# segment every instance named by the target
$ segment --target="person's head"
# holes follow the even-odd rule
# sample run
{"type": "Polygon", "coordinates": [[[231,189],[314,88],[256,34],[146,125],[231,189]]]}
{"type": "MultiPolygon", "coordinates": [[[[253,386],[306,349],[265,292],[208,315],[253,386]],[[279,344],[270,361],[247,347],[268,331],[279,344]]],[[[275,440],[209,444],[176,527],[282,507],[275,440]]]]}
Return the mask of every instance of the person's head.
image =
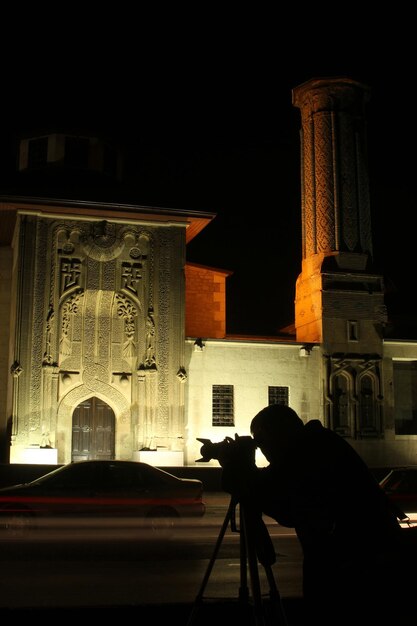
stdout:
{"type": "Polygon", "coordinates": [[[278,460],[281,455],[286,449],[289,443],[302,432],[304,426],[303,422],[294,410],[287,406],[275,404],[266,407],[259,412],[251,421],[250,430],[256,446],[260,448],[267,460],[271,462],[275,458],[278,460]]]}

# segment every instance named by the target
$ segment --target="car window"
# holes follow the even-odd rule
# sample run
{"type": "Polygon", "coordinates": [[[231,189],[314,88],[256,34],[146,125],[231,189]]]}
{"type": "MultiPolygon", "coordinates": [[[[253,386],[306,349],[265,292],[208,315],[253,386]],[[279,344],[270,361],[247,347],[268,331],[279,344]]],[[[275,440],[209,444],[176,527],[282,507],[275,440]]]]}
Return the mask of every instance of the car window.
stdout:
{"type": "Polygon", "coordinates": [[[106,466],[103,478],[104,478],[104,487],[124,492],[136,490],[144,487],[144,483],[141,476],[137,476],[129,465],[110,464],[106,466]]]}
{"type": "Polygon", "coordinates": [[[169,483],[164,474],[157,469],[145,465],[136,467],[137,475],[141,475],[141,479],[148,487],[152,486],[156,487],[157,485],[161,487],[169,483]]]}
{"type": "Polygon", "coordinates": [[[94,465],[84,464],[75,464],[66,466],[59,472],[42,481],[44,485],[48,485],[48,487],[67,491],[81,489],[90,489],[94,488],[96,472],[94,465]]]}
{"type": "Polygon", "coordinates": [[[400,493],[404,493],[409,491],[410,489],[410,482],[408,477],[406,474],[402,474],[396,482],[392,488],[396,491],[400,493]]]}
{"type": "Polygon", "coordinates": [[[397,491],[402,493],[415,491],[417,484],[417,475],[413,470],[402,471],[399,476],[395,486],[395,488],[397,491]]]}
{"type": "Polygon", "coordinates": [[[394,491],[400,493],[413,492],[417,490],[417,471],[411,470],[393,470],[390,475],[384,483],[384,489],[390,491],[394,491]]]}

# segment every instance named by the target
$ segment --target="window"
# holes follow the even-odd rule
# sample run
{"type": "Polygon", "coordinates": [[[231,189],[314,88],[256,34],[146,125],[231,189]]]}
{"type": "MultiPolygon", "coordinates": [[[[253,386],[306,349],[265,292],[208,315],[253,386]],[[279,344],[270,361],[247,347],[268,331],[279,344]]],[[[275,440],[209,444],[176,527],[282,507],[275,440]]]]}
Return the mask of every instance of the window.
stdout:
{"type": "Polygon", "coordinates": [[[393,379],[394,385],[394,405],[395,433],[399,435],[417,435],[417,361],[398,361],[393,363],[394,373],[393,379]]]}
{"type": "Polygon", "coordinates": [[[347,322],[348,326],[348,341],[358,341],[358,322],[356,321],[349,321],[347,322]]]}
{"type": "Polygon", "coordinates": [[[359,391],[358,395],[359,401],[359,412],[358,435],[361,437],[377,437],[380,433],[380,424],[378,407],[376,402],[375,381],[373,376],[365,374],[359,380],[359,391]]]}
{"type": "Polygon", "coordinates": [[[268,386],[268,405],[278,404],[288,406],[289,404],[289,388],[281,386],[268,386]]]}
{"type": "Polygon", "coordinates": [[[234,426],[234,392],[233,385],[213,385],[212,390],[212,426],[234,426]]]}
{"type": "Polygon", "coordinates": [[[335,360],[333,366],[335,371],[331,375],[329,381],[329,426],[342,437],[349,437],[357,439],[368,438],[377,438],[382,436],[382,414],[380,388],[380,363],[360,359],[351,361],[345,359],[341,360],[335,360]]]}
{"type": "Polygon", "coordinates": [[[336,376],[334,379],[333,408],[333,430],[342,436],[347,436],[351,435],[351,425],[349,399],[349,380],[344,374],[336,376]]]}

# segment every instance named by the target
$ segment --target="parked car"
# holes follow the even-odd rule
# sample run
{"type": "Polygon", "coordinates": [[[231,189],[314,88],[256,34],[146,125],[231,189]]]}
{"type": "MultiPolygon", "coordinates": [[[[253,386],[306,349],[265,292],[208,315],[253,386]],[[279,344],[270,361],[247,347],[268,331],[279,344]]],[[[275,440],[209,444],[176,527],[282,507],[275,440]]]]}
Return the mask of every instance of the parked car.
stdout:
{"type": "Polygon", "coordinates": [[[0,527],[15,534],[40,525],[41,520],[98,520],[102,523],[140,518],[146,521],[149,527],[171,527],[175,520],[204,516],[205,506],[203,499],[203,482],[197,479],[180,478],[160,469],[142,462],[124,461],[86,460],[64,465],[28,483],[0,488],[0,527]]]}
{"type": "Polygon", "coordinates": [[[417,513],[417,466],[410,466],[406,467],[393,468],[389,472],[379,483],[384,490],[395,507],[399,507],[405,514],[417,513]]]}

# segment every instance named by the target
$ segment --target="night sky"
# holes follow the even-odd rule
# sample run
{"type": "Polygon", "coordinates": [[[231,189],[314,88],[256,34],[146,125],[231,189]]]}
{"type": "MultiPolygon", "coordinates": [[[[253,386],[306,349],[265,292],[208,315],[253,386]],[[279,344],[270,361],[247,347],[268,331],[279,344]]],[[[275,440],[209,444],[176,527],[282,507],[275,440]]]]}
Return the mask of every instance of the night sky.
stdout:
{"type": "Polygon", "coordinates": [[[199,39],[196,33],[189,48],[183,39],[179,48],[158,45],[129,52],[129,64],[112,61],[110,51],[94,55],[84,64],[68,57],[59,60],[59,70],[31,61],[10,81],[9,97],[3,100],[2,154],[2,185],[7,178],[12,162],[8,157],[11,137],[22,130],[56,124],[70,128],[88,127],[117,138],[125,147],[129,199],[137,204],[214,212],[218,216],[187,248],[187,260],[234,272],[227,280],[227,331],[231,334],[272,335],[294,320],[295,281],[301,269],[300,114],[292,105],[292,88],[312,78],[344,76],[364,82],[371,87],[371,99],[367,109],[370,187],[373,228],[374,260],[381,269],[395,309],[414,300],[414,217],[417,206],[414,192],[416,123],[409,83],[410,75],[401,46],[380,49],[370,46],[354,55],[343,45],[343,53],[312,55],[307,49],[304,60],[291,58],[289,46],[278,47],[269,34],[258,33],[256,42],[243,36],[231,40],[227,48],[219,46],[216,37],[199,39]]]}

